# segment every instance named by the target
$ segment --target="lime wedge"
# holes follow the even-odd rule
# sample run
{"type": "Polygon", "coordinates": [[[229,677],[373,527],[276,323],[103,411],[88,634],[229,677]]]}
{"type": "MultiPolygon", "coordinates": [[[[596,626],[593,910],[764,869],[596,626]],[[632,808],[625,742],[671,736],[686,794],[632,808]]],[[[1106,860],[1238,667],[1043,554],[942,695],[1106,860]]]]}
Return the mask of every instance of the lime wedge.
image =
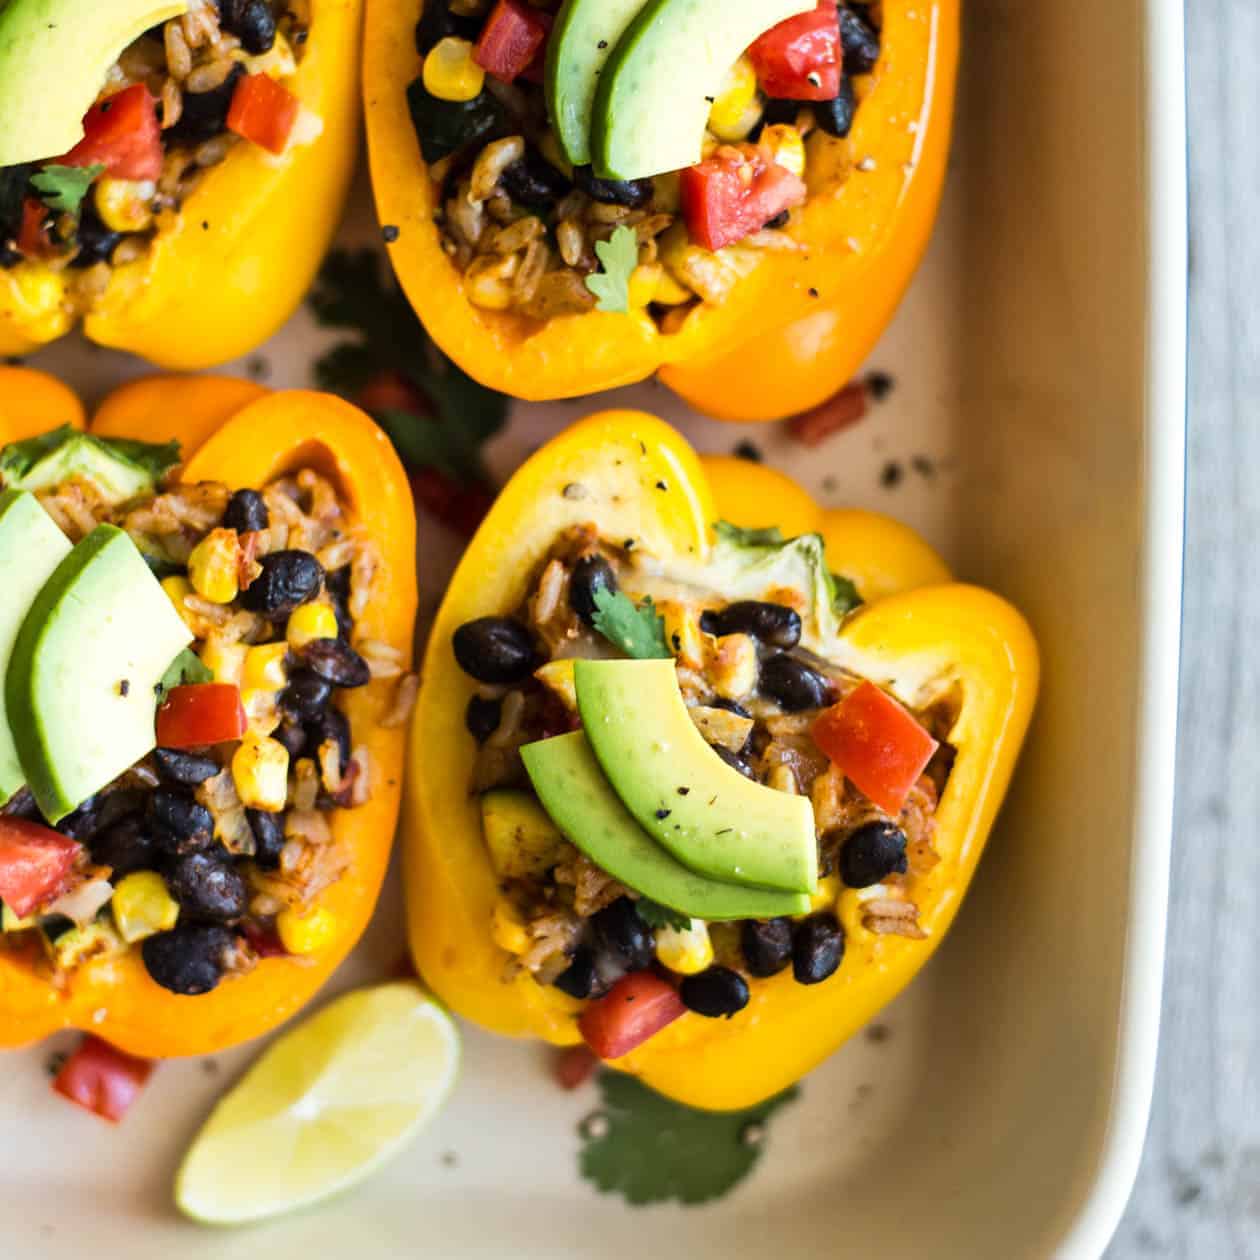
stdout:
{"type": "Polygon", "coordinates": [[[175,1200],[181,1211],[203,1223],[225,1225],[256,1221],[310,1205],[361,1181],[396,1152],[439,1109],[455,1081],[459,1056],[458,1034],[451,1017],[414,982],[394,982],[354,991],[336,1000],[280,1037],[217,1105],[185,1157],[176,1179],[175,1200]]]}

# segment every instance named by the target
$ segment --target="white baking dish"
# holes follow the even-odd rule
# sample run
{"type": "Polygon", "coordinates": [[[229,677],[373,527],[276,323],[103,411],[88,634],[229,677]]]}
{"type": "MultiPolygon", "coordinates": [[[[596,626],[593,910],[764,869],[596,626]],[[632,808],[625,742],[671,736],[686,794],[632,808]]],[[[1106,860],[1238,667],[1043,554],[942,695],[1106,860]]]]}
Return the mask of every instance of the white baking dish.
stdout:
{"type": "MultiPolygon", "coordinates": [[[[51,1097],[43,1068],[50,1046],[6,1057],[0,1086],[0,1255],[55,1259],[102,1253],[136,1260],[321,1256],[568,1257],[869,1255],[968,1260],[1098,1256],[1114,1228],[1134,1176],[1146,1121],[1156,1047],[1170,830],[1179,615],[1183,457],[1185,216],[1182,12],[1175,0],[1121,0],[1086,6],[1027,0],[970,0],[954,171],[937,239],[905,309],[872,361],[897,375],[898,389],[870,420],[813,453],[775,433],[690,418],[663,389],[646,386],[619,396],[678,419],[704,449],[725,450],[748,435],[830,501],[884,508],[929,532],[964,574],[1006,593],[1032,617],[1045,653],[1044,698],[1011,799],[953,935],[917,984],[887,1012],[885,1041],[858,1038],[806,1082],[801,1101],[776,1116],[766,1157],[752,1178],[718,1206],[635,1210],[595,1194],[576,1176],[577,1120],[595,1104],[594,1093],[561,1094],[550,1082],[543,1050],[468,1033],[463,1082],[449,1108],[407,1155],[361,1190],[315,1211],[255,1231],[224,1235],[183,1224],[167,1205],[177,1156],[213,1098],[254,1050],[165,1067],[119,1131],[51,1097]],[[895,489],[880,486],[888,461],[905,469],[895,489]],[[928,455],[934,474],[915,471],[914,455],[928,455]]],[[[386,973],[401,951],[397,886],[392,885],[372,932],[335,986],[386,973]]],[[[57,349],[38,360],[93,395],[137,366],[82,346],[57,349]]],[[[579,404],[523,408],[492,454],[502,472],[579,404]]],[[[267,350],[274,384],[300,384],[321,337],[300,317],[267,350]]],[[[425,546],[430,604],[443,573],[425,546]]],[[[363,211],[347,239],[373,235],[363,211]]]]}

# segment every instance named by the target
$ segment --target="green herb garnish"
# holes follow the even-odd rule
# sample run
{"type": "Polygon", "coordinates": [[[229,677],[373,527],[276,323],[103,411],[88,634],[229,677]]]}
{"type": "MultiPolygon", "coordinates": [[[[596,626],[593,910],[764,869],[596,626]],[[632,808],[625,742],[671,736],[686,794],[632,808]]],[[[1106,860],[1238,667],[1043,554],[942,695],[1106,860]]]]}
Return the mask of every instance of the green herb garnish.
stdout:
{"type": "Polygon", "coordinates": [[[179,653],[168,668],[157,686],[158,699],[174,688],[179,686],[211,682],[214,677],[213,673],[192,650],[186,648],[179,653]]]}
{"type": "Polygon", "coordinates": [[[98,164],[87,166],[67,166],[52,164],[44,167],[30,178],[30,182],[49,209],[60,213],[77,214],[92,182],[105,171],[105,166],[98,164]]]}
{"type": "Polygon", "coordinates": [[[736,546],[767,546],[780,544],[785,541],[778,525],[762,528],[746,528],[737,526],[721,519],[712,526],[717,537],[736,546]]]}
{"type": "Polygon", "coordinates": [[[638,240],[635,230],[623,225],[616,228],[608,242],[595,242],[595,251],[603,270],[585,278],[586,287],[597,297],[596,309],[612,313],[629,313],[629,283],[631,275],[638,264],[638,240]]]}
{"type": "Polygon", "coordinates": [[[635,908],[638,915],[651,928],[667,927],[680,931],[685,931],[691,927],[692,921],[691,917],[643,896],[635,902],[635,908]]]}
{"type": "Polygon", "coordinates": [[[622,592],[599,588],[593,593],[596,610],[593,619],[594,628],[628,656],[637,659],[666,659],[672,656],[666,641],[664,623],[650,598],[645,598],[638,606],[622,592]]]}

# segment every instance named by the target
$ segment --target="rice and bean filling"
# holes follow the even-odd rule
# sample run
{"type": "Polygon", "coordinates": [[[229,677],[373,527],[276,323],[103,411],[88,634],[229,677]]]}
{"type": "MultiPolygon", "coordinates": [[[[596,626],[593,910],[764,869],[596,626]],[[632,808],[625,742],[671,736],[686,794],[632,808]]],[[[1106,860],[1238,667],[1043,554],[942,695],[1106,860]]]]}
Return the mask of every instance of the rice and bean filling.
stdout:
{"type": "MultiPolygon", "coordinates": [[[[56,825],[84,846],[83,860],[62,893],[19,930],[0,935],[0,947],[28,950],[56,984],[77,966],[136,947],[154,981],[180,995],[208,993],[225,977],[248,972],[261,956],[313,954],[339,930],[334,915],[318,900],[348,869],[354,857],[334,834],[333,819],[371,799],[374,769],[338,698],[377,679],[396,679],[395,701],[380,724],[398,728],[406,722],[417,686],[397,648],[359,632],[380,564],[376,548],[344,508],[331,481],[305,468],[256,492],[213,483],[170,484],[153,498],[110,509],[89,481],[75,479],[38,496],[66,536],[76,542],[105,520],[125,529],[147,559],[193,636],[204,679],[238,686],[249,727],[241,741],[204,747],[158,748],[56,825]]],[[[41,821],[30,793],[24,789],[0,811],[41,821]]]]}
{"type": "Polygon", "coordinates": [[[282,82],[294,73],[304,54],[310,26],[310,0],[191,0],[187,12],[147,31],[123,52],[108,73],[97,100],[105,100],[142,84],[155,102],[161,142],[160,172],[152,179],[121,178],[106,170],[94,180],[76,213],[50,211],[36,229],[28,221],[43,203],[31,179],[59,159],[0,169],[0,270],[31,260],[66,274],[72,296],[87,302],[103,293],[112,269],[141,260],[164,227],[169,227],[206,172],[222,163],[242,138],[228,129],[228,116],[237,88],[248,75],[265,75],[282,82]]]}
{"type": "MultiPolygon", "coordinates": [[[[630,283],[631,305],[649,312],[664,332],[675,332],[698,304],[722,302],[763,251],[801,249],[785,229],[795,211],[784,210],[732,245],[711,252],[691,240],[682,213],[679,171],[629,182],[596,178],[590,166],[572,167],[564,158],[548,120],[541,78],[534,73],[505,82],[486,71],[480,94],[468,101],[468,78],[483,75],[474,58],[493,0],[427,0],[415,34],[423,71],[407,91],[414,122],[437,194],[436,217],[444,250],[464,276],[468,300],[485,309],[513,311],[537,321],[590,311],[597,301],[585,282],[599,267],[595,244],[608,241],[620,225],[635,231],[639,263],[630,283]]],[[[844,55],[839,94],[831,101],[768,99],[746,55],[732,70],[712,105],[702,156],[778,163],[808,183],[811,158],[820,148],[845,142],[880,50],[881,6],[844,0],[837,12],[844,55]]],[[[560,0],[529,0],[532,7],[553,16],[560,0]]],[[[850,163],[827,161],[846,178],[850,163]]]]}
{"type": "Polygon", "coordinates": [[[541,879],[505,881],[501,891],[523,927],[509,972],[529,971],[540,984],[553,984],[580,999],[602,996],[623,974],[657,965],[687,977],[679,992],[686,1004],[706,1014],[731,1014],[748,1001],[747,977],[768,977],[790,967],[799,984],[819,983],[836,972],[844,952],[844,933],[836,907],[843,889],[857,890],[860,923],[870,932],[922,940],[916,882],[940,861],[933,844],[936,807],[954,756],[945,740],[957,714],[948,697],[914,716],[941,744],[895,818],[861,794],[815,744],[810,731],[819,715],[862,681],[801,646],[800,597],[788,589],[768,593],[772,600],[726,602],[715,592],[690,589],[662,599],[643,552],[602,539],[592,525],[570,529],[557,540],[532,583],[526,601],[510,616],[479,619],[462,627],[455,645],[459,665],[480,684],[466,711],[466,726],[479,745],[472,790],[530,786],[518,753],[522,744],[580,728],[566,658],[609,656],[614,650],[593,628],[596,590],[624,590],[634,598],[653,590],[676,663],[679,686],[693,720],[717,756],[742,775],[780,791],[809,796],[814,810],[821,880],[814,911],[804,918],[652,927],[635,910],[639,894],[621,885],[570,844],[541,879]]]}

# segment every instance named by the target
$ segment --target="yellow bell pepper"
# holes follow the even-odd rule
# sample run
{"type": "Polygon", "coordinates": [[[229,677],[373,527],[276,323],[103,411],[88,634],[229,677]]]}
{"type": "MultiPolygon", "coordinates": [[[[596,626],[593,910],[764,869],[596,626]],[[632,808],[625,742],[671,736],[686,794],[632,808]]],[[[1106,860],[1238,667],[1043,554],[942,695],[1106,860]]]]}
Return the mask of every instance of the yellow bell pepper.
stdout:
{"type": "MultiPolygon", "coordinates": [[[[249,353],[289,318],[307,292],[338,224],[356,159],[359,127],[358,84],[362,0],[311,0],[309,34],[299,66],[285,85],[323,125],[319,136],[276,157],[245,141],[235,144],[224,162],[208,170],[177,214],[161,220],[153,245],[142,260],[114,268],[106,291],[82,314],[86,337],[103,345],[129,351],[169,368],[195,371],[249,353]]],[[[79,314],[64,298],[63,286],[45,283],[59,278],[41,263],[25,262],[0,274],[0,356],[25,354],[71,330],[79,314]]]]}
{"type": "Polygon", "coordinates": [[[787,536],[813,531],[823,534],[831,567],[853,580],[867,605],[846,620],[841,631],[845,659],[860,662],[860,672],[913,706],[944,685],[958,698],[957,717],[947,739],[958,753],[936,817],[939,864],[915,886],[925,940],[873,935],[859,924],[850,927],[846,956],[838,974],[818,986],[797,986],[789,974],[752,982],[750,1006],[727,1022],[688,1014],[612,1066],[634,1073],[659,1090],[688,1104],[717,1109],[745,1107],[793,1082],[827,1056],[907,984],[942,938],[972,877],[1029,721],[1038,679],[1037,649],[1027,625],[1015,610],[991,593],[953,582],[938,555],[906,527],[865,511],[824,511],[791,479],[757,464],[730,458],[701,459],[667,424],[639,412],[607,412],[579,422],[540,450],[510,481],[473,540],[446,594],[431,635],[414,722],[412,764],[403,807],[410,944],[417,966],[434,991],[458,1013],[495,1032],[571,1045],[580,1039],[575,1019],[584,1004],[507,968],[509,957],[490,932],[500,888],[482,834],[478,801],[469,792],[477,746],[464,728],[464,711],[476,685],[457,668],[450,649],[454,630],[468,620],[514,608],[555,537],[567,527],[595,521],[603,535],[634,540],[636,547],[660,558],[704,558],[711,544],[710,526],[720,518],[749,528],[777,524],[787,536]]]}

